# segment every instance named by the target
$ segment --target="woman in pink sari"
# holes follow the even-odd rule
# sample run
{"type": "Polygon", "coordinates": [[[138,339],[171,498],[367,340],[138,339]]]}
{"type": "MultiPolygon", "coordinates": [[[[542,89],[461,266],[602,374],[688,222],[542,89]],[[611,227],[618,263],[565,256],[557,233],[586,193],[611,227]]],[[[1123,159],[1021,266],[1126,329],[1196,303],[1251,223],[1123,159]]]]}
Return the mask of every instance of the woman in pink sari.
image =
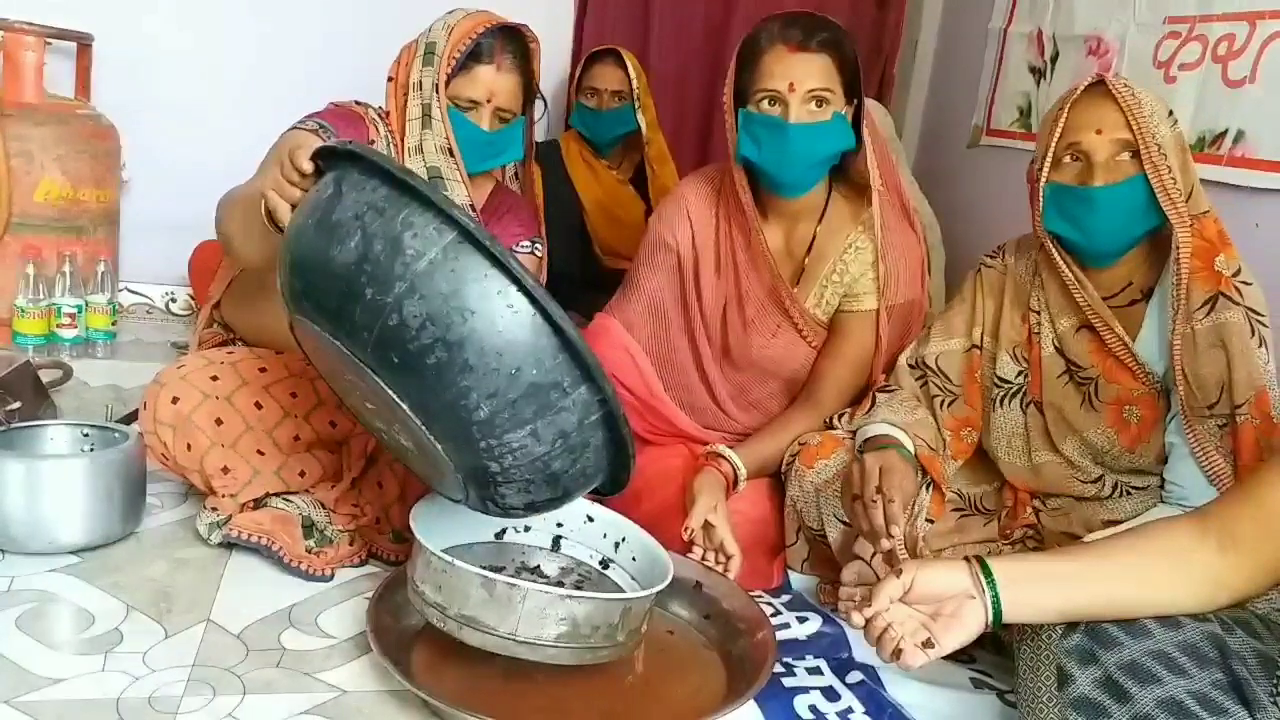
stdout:
{"type": "Polygon", "coordinates": [[[923,327],[929,304],[928,209],[893,147],[893,130],[882,107],[862,96],[858,61],[849,34],[831,18],[807,11],[788,11],[765,18],[743,39],[726,83],[726,129],[735,162],[708,167],[687,177],[655,210],[644,241],[618,294],[584,331],[616,387],[635,437],[638,459],[629,489],[604,503],[638,522],[671,550],[687,553],[755,590],[777,586],[784,578],[782,489],[776,476],[785,450],[799,435],[821,428],[826,417],[858,401],[923,327]]]}

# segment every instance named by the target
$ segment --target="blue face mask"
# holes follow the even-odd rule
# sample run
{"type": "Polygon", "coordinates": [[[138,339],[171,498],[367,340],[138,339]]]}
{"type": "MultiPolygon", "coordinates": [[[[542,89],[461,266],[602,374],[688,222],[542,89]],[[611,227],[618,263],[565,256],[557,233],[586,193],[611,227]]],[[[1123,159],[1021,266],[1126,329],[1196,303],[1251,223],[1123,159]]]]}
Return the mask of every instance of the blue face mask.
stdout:
{"type": "Polygon", "coordinates": [[[857,138],[848,117],[842,113],[836,113],[828,120],[810,123],[791,123],[783,118],[744,109],[737,110],[738,140],[736,154],[738,163],[750,168],[763,188],[783,198],[794,198],[802,196],[814,188],[826,177],[844,154],[858,148],[857,138]]]}
{"type": "Polygon", "coordinates": [[[598,110],[577,101],[571,113],[568,124],[579,133],[598,155],[607,155],[620,146],[627,136],[639,130],[638,118],[633,104],[625,104],[606,110],[598,110]]]}
{"type": "Polygon", "coordinates": [[[1053,236],[1065,252],[1072,256],[1081,267],[1095,269],[1111,267],[1168,221],[1151,184],[1143,172],[1123,181],[1103,186],[1077,186],[1054,182],[1047,183],[1044,192],[1042,221],[1046,232],[1053,236]]]}
{"type": "Polygon", "coordinates": [[[525,156],[525,134],[526,120],[524,116],[517,117],[505,126],[493,131],[486,130],[475,123],[464,113],[450,104],[447,109],[450,125],[461,157],[460,161],[466,174],[470,176],[479,175],[509,164],[522,161],[525,156]]]}

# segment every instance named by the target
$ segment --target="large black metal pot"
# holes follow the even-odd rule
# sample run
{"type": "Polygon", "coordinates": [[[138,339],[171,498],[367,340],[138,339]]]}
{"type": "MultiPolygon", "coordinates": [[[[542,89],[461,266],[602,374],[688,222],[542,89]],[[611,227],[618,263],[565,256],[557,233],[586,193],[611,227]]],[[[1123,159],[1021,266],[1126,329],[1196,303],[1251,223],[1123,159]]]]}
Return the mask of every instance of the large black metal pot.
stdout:
{"type": "Polygon", "coordinates": [[[280,263],[280,282],[297,341],[321,374],[364,426],[434,491],[487,515],[522,518],[556,509],[589,492],[609,497],[625,488],[635,459],[631,435],[612,387],[572,321],[527,272],[480,225],[416,174],[368,147],[341,143],[319,147],[313,155],[320,177],[289,222],[280,263]]]}

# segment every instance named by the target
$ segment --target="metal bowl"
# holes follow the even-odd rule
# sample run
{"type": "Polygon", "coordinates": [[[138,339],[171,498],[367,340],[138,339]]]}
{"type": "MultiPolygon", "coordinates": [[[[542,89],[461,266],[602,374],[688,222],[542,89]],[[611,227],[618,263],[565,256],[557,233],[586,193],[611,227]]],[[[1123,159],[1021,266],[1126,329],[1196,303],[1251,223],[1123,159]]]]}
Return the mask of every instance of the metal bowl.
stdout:
{"type": "Polygon", "coordinates": [[[423,498],[411,511],[410,523],[416,542],[409,566],[411,597],[425,618],[449,635],[466,644],[499,654],[544,663],[571,665],[601,663],[626,655],[640,642],[653,600],[673,579],[673,566],[668,552],[652,537],[624,516],[583,498],[555,511],[515,521],[483,515],[434,494],[423,498]]]}
{"type": "Polygon", "coordinates": [[[141,523],[146,503],[146,452],[137,429],[107,422],[44,420],[14,424],[0,429],[0,550],[18,553],[59,553],[74,552],[112,543],[135,531],[141,523]]]}
{"type": "MultiPolygon", "coordinates": [[[[687,558],[673,555],[675,578],[657,597],[653,610],[664,612],[683,622],[714,650],[724,668],[726,681],[723,700],[715,710],[704,715],[708,718],[723,718],[752,699],[766,684],[776,660],[776,636],[768,619],[748,593],[724,577],[687,558]]],[[[425,701],[435,713],[450,720],[494,720],[436,697],[422,679],[431,675],[430,657],[422,657],[422,634],[430,631],[412,600],[406,566],[390,572],[373,595],[367,610],[367,635],[374,653],[400,682],[425,701]]],[[[662,706],[669,698],[654,697],[649,717],[672,717],[671,708],[662,706]]],[[[560,668],[565,671],[588,670],[592,668],[560,668]]],[[[493,687],[493,693],[504,693],[504,687],[493,687]]]]}
{"type": "Polygon", "coordinates": [[[313,158],[321,175],[291,218],[281,251],[279,280],[295,337],[310,361],[365,428],[436,493],[487,514],[512,518],[533,516],[558,508],[589,493],[612,497],[627,487],[635,457],[632,436],[613,386],[577,328],[540,284],[477,222],[426,180],[387,156],[361,144],[340,143],[318,147],[313,158]]]}

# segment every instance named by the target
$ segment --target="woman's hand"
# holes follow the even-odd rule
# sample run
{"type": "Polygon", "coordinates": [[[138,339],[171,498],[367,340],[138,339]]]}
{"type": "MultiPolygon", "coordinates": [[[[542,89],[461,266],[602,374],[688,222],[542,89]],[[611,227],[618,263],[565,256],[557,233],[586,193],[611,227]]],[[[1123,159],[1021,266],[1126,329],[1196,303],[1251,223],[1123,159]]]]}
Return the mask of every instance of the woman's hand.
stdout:
{"type": "Polygon", "coordinates": [[[733,535],[729,520],[727,505],[728,497],[728,481],[715,467],[700,468],[691,485],[689,500],[689,512],[681,535],[693,545],[687,556],[725,575],[731,579],[735,579],[741,566],[741,551],[733,535]]]}
{"type": "Polygon", "coordinates": [[[258,172],[255,181],[260,191],[264,206],[271,219],[281,228],[286,228],[294,210],[315,182],[315,168],[311,158],[312,152],[323,142],[319,137],[307,131],[294,129],[284,133],[274,146],[258,172]]]}
{"type": "Polygon", "coordinates": [[[866,440],[850,470],[851,477],[845,487],[845,508],[854,529],[882,553],[893,548],[892,538],[902,538],[910,506],[920,487],[918,466],[909,458],[909,451],[896,439],[884,436],[875,436],[866,440]]]}
{"type": "Polygon", "coordinates": [[[853,626],[863,628],[866,642],[875,648],[880,658],[907,670],[914,669],[969,645],[987,629],[987,612],[985,596],[968,562],[964,560],[912,560],[895,569],[871,589],[869,600],[860,596],[868,591],[843,586],[839,589],[838,610],[853,626]]]}

